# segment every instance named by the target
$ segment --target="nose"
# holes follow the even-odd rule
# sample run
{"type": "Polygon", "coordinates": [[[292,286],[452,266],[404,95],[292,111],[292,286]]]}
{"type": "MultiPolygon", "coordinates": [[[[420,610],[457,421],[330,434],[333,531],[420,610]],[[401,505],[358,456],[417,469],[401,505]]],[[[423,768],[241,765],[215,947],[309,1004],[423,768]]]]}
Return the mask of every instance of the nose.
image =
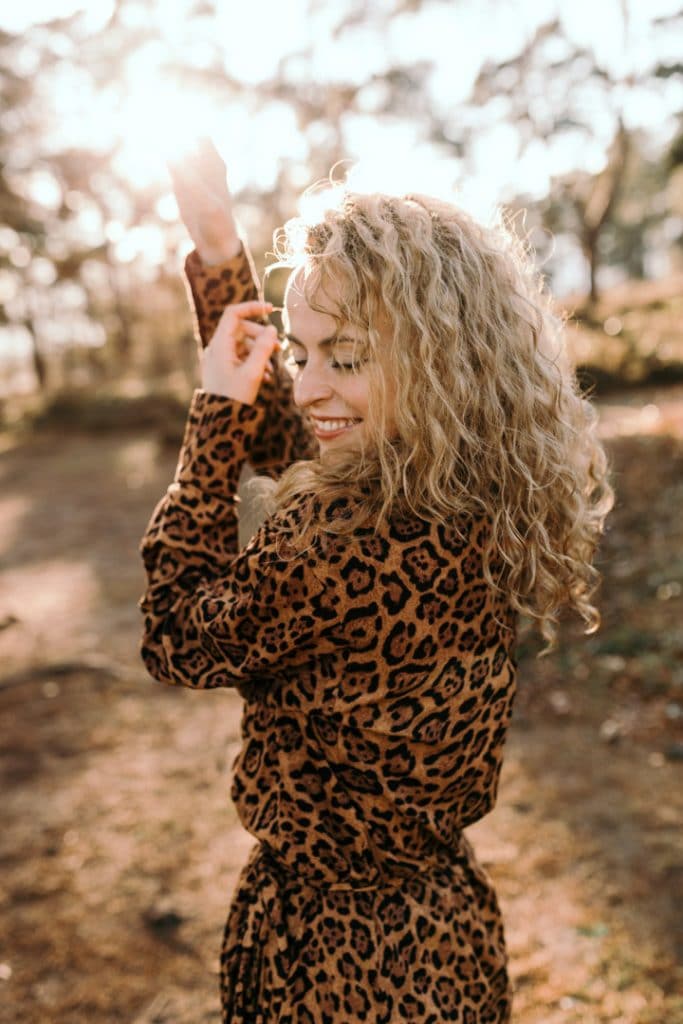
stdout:
{"type": "Polygon", "coordinates": [[[294,380],[293,392],[295,404],[303,409],[313,405],[317,402],[327,399],[332,395],[332,388],[326,379],[324,373],[307,363],[299,369],[294,380]]]}

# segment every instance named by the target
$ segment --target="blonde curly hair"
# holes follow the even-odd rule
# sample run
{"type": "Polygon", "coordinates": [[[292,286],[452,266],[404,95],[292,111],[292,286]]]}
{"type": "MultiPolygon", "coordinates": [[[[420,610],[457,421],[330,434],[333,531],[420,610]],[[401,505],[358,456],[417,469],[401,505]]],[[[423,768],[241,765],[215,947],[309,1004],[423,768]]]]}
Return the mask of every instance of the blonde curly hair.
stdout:
{"type": "Polygon", "coordinates": [[[597,412],[580,392],[562,345],[563,322],[551,309],[550,300],[523,244],[500,216],[495,226],[486,228],[454,205],[417,193],[399,197],[343,191],[316,223],[293,217],[276,236],[276,256],[294,268],[311,308],[330,313],[329,292],[344,296],[331,311],[338,323],[361,330],[365,355],[370,354],[370,416],[366,424],[368,444],[360,451],[293,463],[275,484],[264,482],[260,492],[270,513],[304,492],[315,496],[296,536],[300,540],[321,535],[313,511],[341,499],[347,513],[323,524],[326,531],[346,535],[362,524],[378,528],[390,514],[410,513],[457,527],[471,517],[487,517],[491,527],[483,574],[490,586],[505,591],[513,608],[533,619],[547,645],[541,655],[555,648],[558,616],[564,605],[578,612],[591,634],[599,628],[600,614],[590,601],[601,579],[592,562],[605,519],[614,502],[605,451],[596,436],[597,412]],[[389,438],[384,430],[387,378],[394,383],[396,436],[389,438]],[[380,343],[379,322],[390,323],[390,342],[380,343]]]}

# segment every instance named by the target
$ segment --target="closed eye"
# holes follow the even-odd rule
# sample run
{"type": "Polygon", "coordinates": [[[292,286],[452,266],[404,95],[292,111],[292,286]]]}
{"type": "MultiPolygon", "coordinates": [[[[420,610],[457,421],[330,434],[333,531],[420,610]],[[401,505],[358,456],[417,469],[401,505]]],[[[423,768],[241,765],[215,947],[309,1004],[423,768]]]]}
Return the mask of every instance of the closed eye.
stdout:
{"type": "MultiPolygon", "coordinates": [[[[291,341],[286,334],[280,334],[279,337],[282,345],[282,349],[286,359],[298,369],[302,369],[306,364],[307,358],[297,358],[293,351],[291,341]]],[[[345,362],[331,358],[330,363],[330,368],[343,372],[359,372],[365,360],[345,362]]]]}
{"type": "MultiPolygon", "coordinates": [[[[359,371],[361,367],[361,363],[357,362],[347,363],[341,363],[333,359],[330,362],[331,369],[350,372],[353,371],[359,371]]],[[[304,359],[296,359],[290,353],[289,360],[299,369],[303,368],[308,360],[304,359]]]]}
{"type": "MultiPolygon", "coordinates": [[[[338,370],[342,373],[358,373],[361,365],[357,362],[339,362],[335,359],[330,359],[330,367],[334,370],[338,370]]],[[[297,370],[302,370],[306,365],[306,359],[295,359],[294,356],[290,356],[290,358],[297,370]]]]}

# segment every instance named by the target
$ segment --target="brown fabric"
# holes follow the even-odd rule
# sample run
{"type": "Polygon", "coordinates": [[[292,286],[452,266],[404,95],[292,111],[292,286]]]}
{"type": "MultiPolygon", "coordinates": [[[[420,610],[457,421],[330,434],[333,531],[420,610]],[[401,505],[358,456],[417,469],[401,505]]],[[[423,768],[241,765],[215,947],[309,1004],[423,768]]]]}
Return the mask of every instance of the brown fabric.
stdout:
{"type": "MultiPolygon", "coordinates": [[[[265,522],[242,552],[237,547],[236,489],[241,467],[263,435],[266,403],[249,406],[197,390],[193,398],[175,480],[155,510],[141,546],[149,583],[140,604],[145,617],[142,657],[155,679],[193,687],[234,686],[245,696],[241,750],[234,762],[231,794],[243,826],[258,839],[236,887],[226,927],[221,962],[223,1020],[235,1024],[342,1024],[409,1020],[425,1024],[504,1024],[511,1014],[502,922],[494,890],[461,831],[493,808],[515,688],[514,644],[517,620],[505,599],[491,591],[483,577],[482,558],[491,525],[485,520],[446,527],[415,518],[389,521],[376,536],[364,528],[349,538],[329,538],[298,554],[288,540],[309,496],[301,496],[265,522]]],[[[344,513],[344,503],[324,508],[316,499],[313,511],[323,521],[344,513]]]]}

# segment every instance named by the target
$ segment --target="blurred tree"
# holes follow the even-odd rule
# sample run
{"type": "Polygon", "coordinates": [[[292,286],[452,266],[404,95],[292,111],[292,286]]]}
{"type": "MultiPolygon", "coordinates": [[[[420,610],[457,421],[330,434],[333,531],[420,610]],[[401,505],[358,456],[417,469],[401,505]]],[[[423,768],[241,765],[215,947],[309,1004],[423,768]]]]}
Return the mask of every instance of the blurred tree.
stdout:
{"type": "MultiPolygon", "coordinates": [[[[449,6],[423,0],[387,0],[371,5],[345,0],[333,6],[309,0],[310,32],[282,44],[279,58],[254,75],[252,67],[238,72],[227,57],[218,24],[223,11],[207,0],[181,0],[172,20],[161,5],[115,0],[106,18],[89,9],[38,26],[21,36],[0,32],[0,288],[3,304],[0,336],[30,337],[34,372],[39,385],[83,378],[141,372],[165,373],[180,365],[190,374],[188,330],[181,288],[172,284],[183,228],[159,215],[164,183],[134,184],[122,162],[123,128],[97,132],[90,143],[74,143],[59,97],[78,95],[110,112],[129,101],[132,77],[149,65],[149,88],[161,78],[228,111],[239,107],[249,119],[269,109],[277,119],[293,111],[298,147],[297,157],[267,154],[276,171],[267,185],[254,183],[240,190],[239,209],[257,252],[269,248],[273,228],[290,216],[303,185],[326,176],[333,165],[353,152],[353,130],[360,120],[415,126],[416,137],[454,161],[463,180],[477,172],[481,140],[494,140],[487,151],[495,161],[496,130],[514,132],[517,160],[550,167],[546,193],[503,197],[511,206],[528,208],[528,226],[543,225],[559,242],[571,238],[585,259],[589,301],[598,299],[602,265],[620,266],[629,274],[647,274],[652,262],[648,247],[666,245],[675,191],[666,189],[681,160],[675,143],[669,159],[646,155],[649,136],[632,128],[625,112],[631,95],[656,96],[681,74],[681,63],[654,55],[650,64],[603,66],[590,48],[572,41],[560,20],[549,20],[522,39],[515,53],[476,64],[471,93],[454,103],[448,88],[448,61],[455,60],[453,47],[415,45],[414,56],[392,56],[384,44],[393,26],[441,11],[443,24],[455,26],[464,2],[449,6]],[[168,339],[160,324],[186,324],[168,339]],[[330,55],[330,71],[319,62],[322,50],[330,55]],[[83,358],[59,356],[75,346],[83,358]]],[[[657,21],[653,30],[664,35],[683,19],[682,13],[657,21]]],[[[401,162],[401,151],[386,152],[387,165],[401,162]]],[[[624,45],[629,41],[628,9],[624,0],[624,45]]],[[[557,244],[558,262],[567,256],[557,244]]]]}
{"type": "Polygon", "coordinates": [[[44,222],[40,214],[23,193],[16,178],[8,144],[10,138],[20,141],[33,114],[32,131],[39,130],[40,123],[32,109],[33,90],[30,79],[12,67],[11,54],[19,42],[12,34],[0,31],[0,96],[2,100],[0,147],[0,274],[2,293],[2,307],[0,315],[0,326],[11,324],[24,330],[31,340],[31,359],[38,386],[44,388],[47,376],[46,360],[37,338],[28,304],[12,304],[12,300],[21,293],[23,281],[34,255],[41,252],[45,238],[44,222]]]}
{"type": "Polygon", "coordinates": [[[666,149],[653,150],[651,141],[643,131],[631,132],[629,156],[620,189],[619,202],[603,235],[602,262],[622,269],[627,277],[644,278],[666,271],[667,248],[671,242],[671,229],[673,225],[672,209],[668,189],[671,172],[668,162],[666,149]]]}
{"type": "MultiPolygon", "coordinates": [[[[571,168],[553,174],[547,198],[540,204],[549,213],[545,225],[552,232],[559,228],[576,236],[587,265],[587,311],[599,298],[599,273],[601,264],[622,255],[624,269],[645,268],[644,234],[633,250],[628,245],[636,240],[633,219],[635,207],[649,224],[666,216],[665,210],[645,208],[656,200],[651,187],[664,185],[665,160],[659,159],[656,164],[637,155],[634,174],[628,168],[634,152],[633,129],[626,126],[625,113],[633,96],[642,103],[656,101],[663,81],[682,75],[683,66],[678,62],[657,62],[655,47],[650,62],[620,59],[610,68],[599,61],[593,51],[570,40],[558,19],[540,25],[526,46],[508,62],[483,64],[471,98],[483,108],[497,102],[500,120],[519,126],[521,159],[527,150],[538,152],[539,144],[557,155],[557,167],[568,154],[571,168]],[[630,182],[627,214],[621,215],[620,206],[626,183],[630,182]],[[633,191],[645,185],[645,192],[639,201],[633,191]],[[595,155],[600,149],[604,155],[595,167],[595,155]]],[[[635,43],[628,0],[621,0],[623,54],[635,43]]],[[[653,33],[660,38],[683,22],[683,11],[654,20],[653,33]]],[[[643,131],[639,135],[639,147],[642,151],[647,143],[643,131]]]]}
{"type": "Polygon", "coordinates": [[[577,46],[568,40],[559,21],[553,20],[539,27],[527,45],[513,59],[497,65],[486,63],[477,79],[473,97],[483,107],[499,97],[505,97],[500,116],[519,127],[520,157],[530,146],[555,148],[557,166],[568,156],[572,170],[555,175],[552,197],[553,217],[546,225],[552,231],[561,223],[564,228],[575,232],[588,267],[588,301],[594,304],[598,296],[597,276],[600,254],[600,238],[615,209],[629,150],[629,135],[624,125],[615,91],[616,82],[586,48],[577,46]],[[611,142],[606,150],[603,168],[582,171],[580,153],[595,152],[598,132],[611,131],[611,142]],[[558,216],[557,206],[566,207],[566,214],[558,216]],[[603,127],[605,120],[612,123],[611,129],[603,127]]]}

